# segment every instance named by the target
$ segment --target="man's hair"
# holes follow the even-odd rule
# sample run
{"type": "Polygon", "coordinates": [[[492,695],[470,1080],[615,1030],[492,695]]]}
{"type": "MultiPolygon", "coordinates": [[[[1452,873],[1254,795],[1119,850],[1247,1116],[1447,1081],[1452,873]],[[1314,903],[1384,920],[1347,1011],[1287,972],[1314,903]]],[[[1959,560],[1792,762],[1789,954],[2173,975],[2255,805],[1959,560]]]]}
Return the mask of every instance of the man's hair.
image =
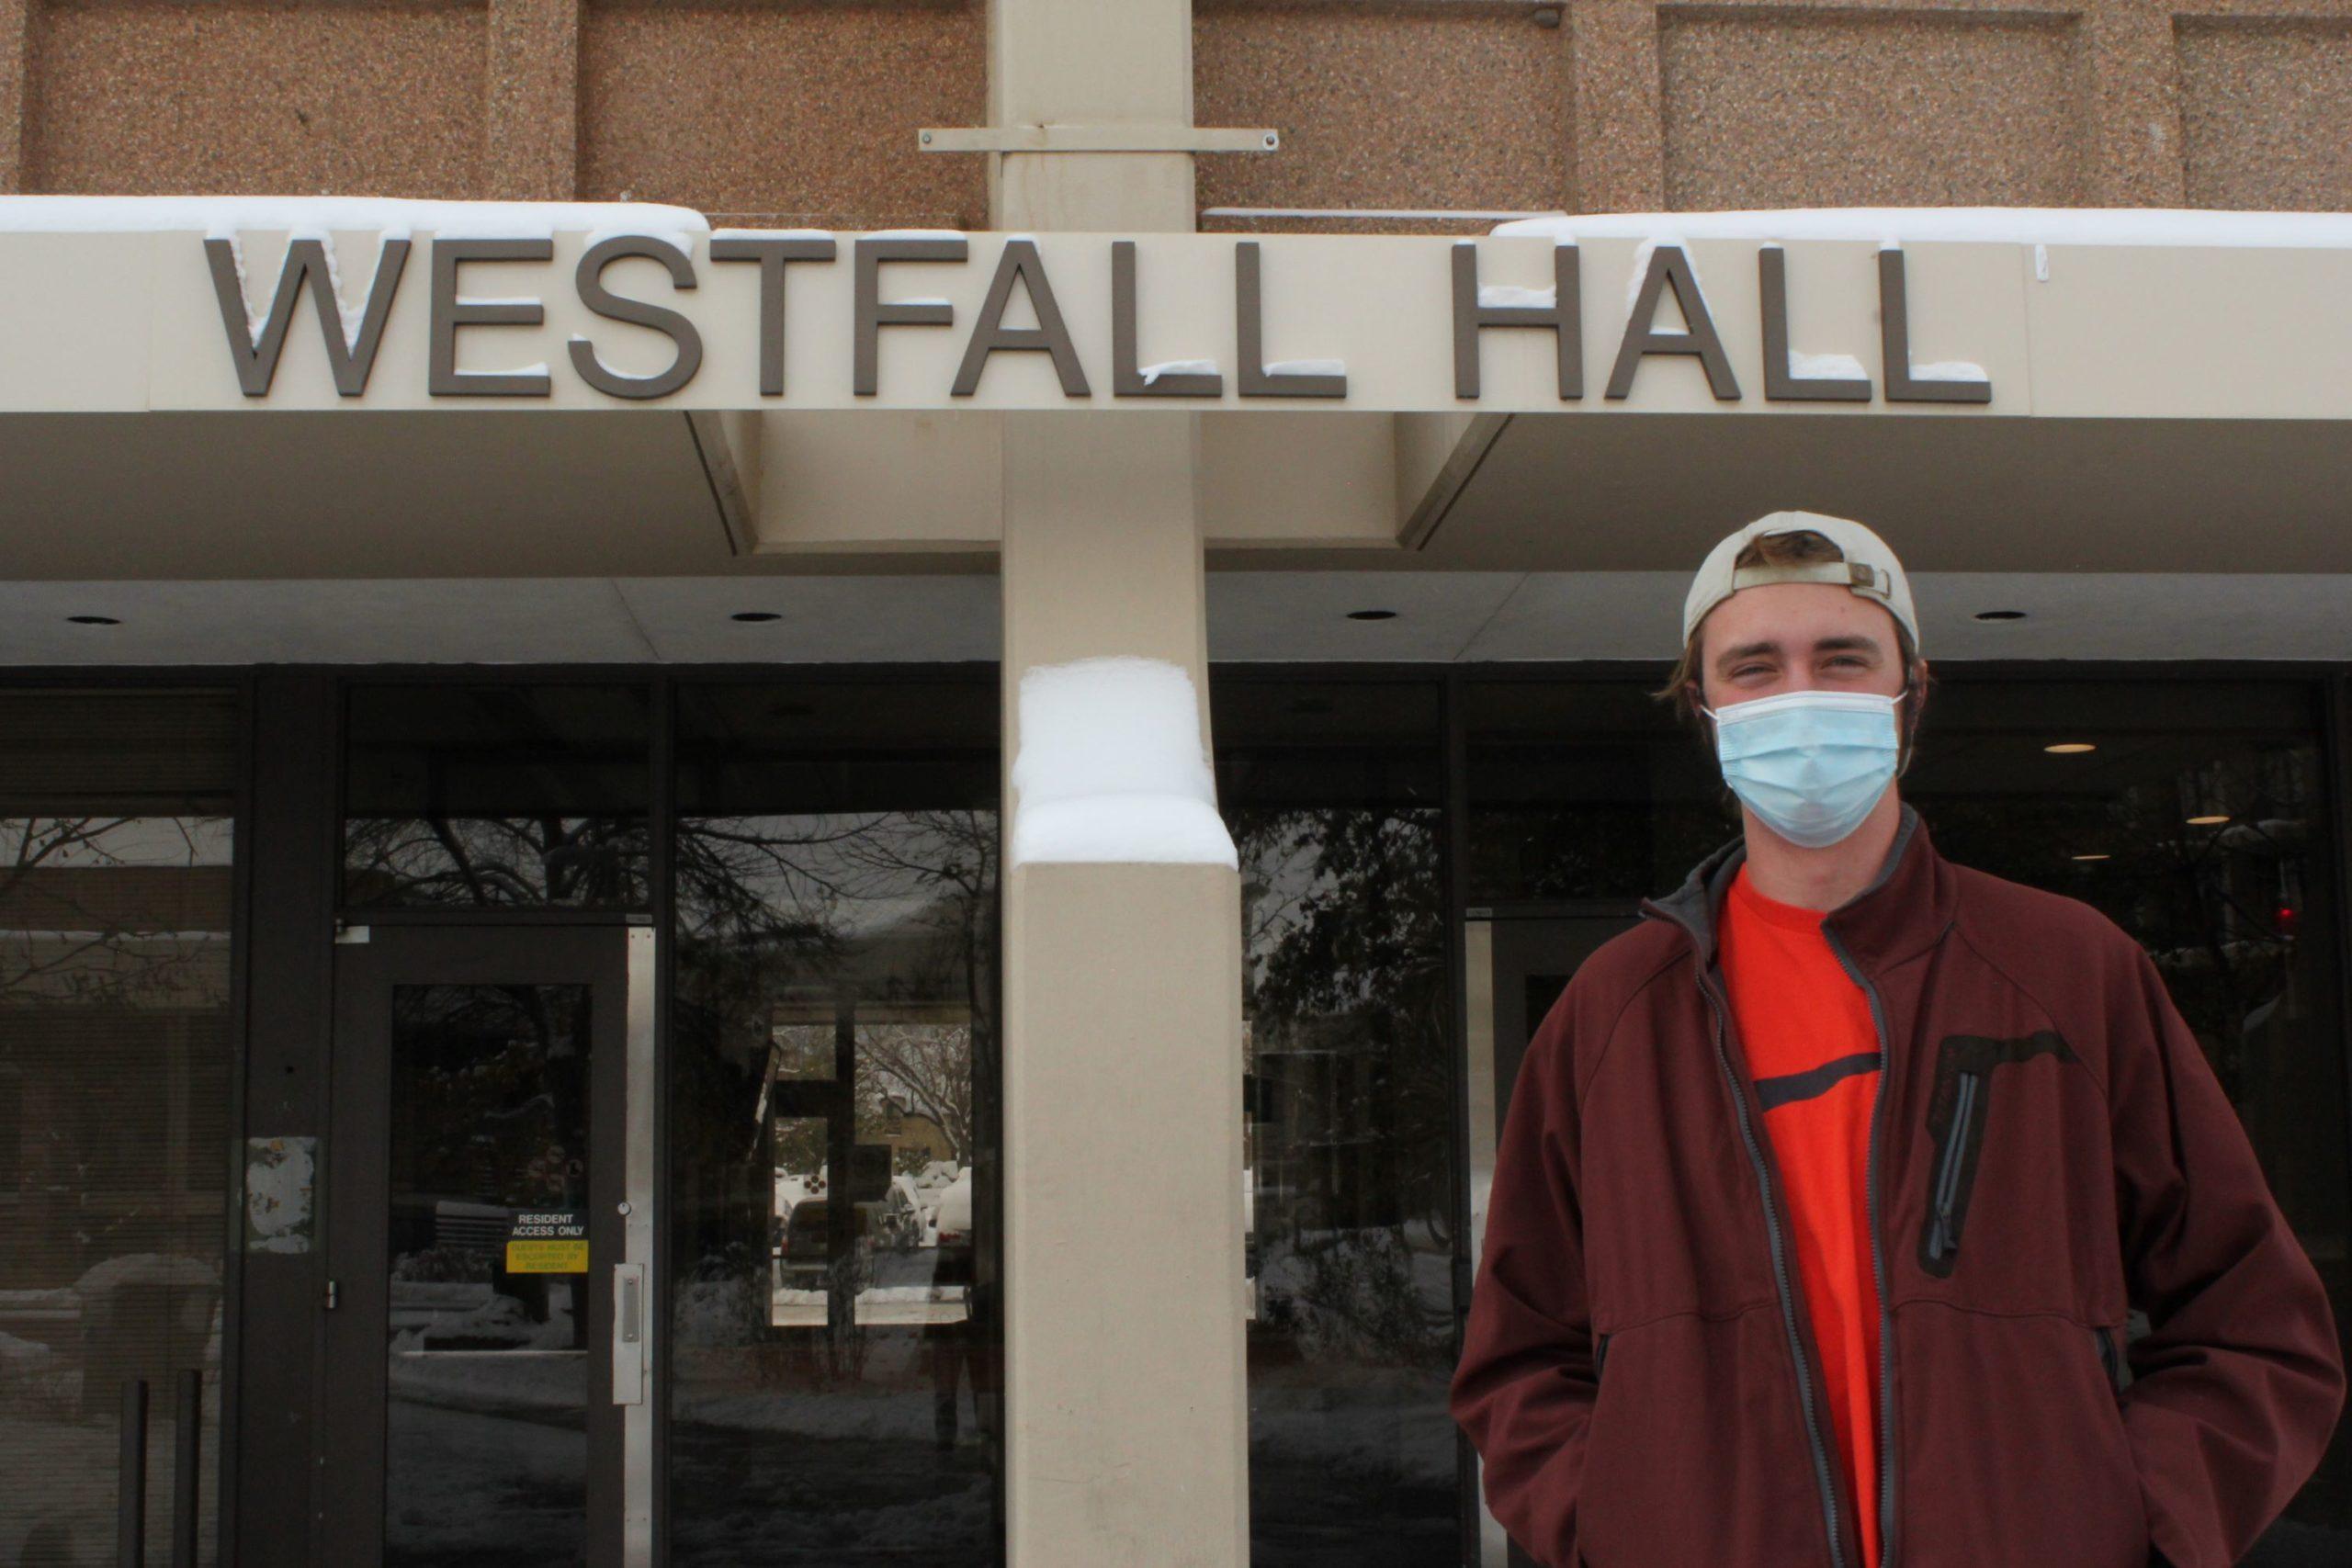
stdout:
{"type": "MultiPolygon", "coordinates": [[[[1745,546],[1734,561],[1735,570],[1755,567],[1785,567],[1839,562],[1847,558],[1839,547],[1826,536],[1811,529],[1759,536],[1745,546]]],[[[1699,705],[1703,669],[1702,649],[1706,617],[1692,631],[1664,686],[1652,695],[1674,703],[1679,714],[1703,736],[1707,723],[1699,705]]],[[[1896,620],[1894,626],[1899,658],[1904,671],[1908,709],[1900,727],[1903,746],[1897,772],[1907,770],[1927,681],[1909,632],[1896,620]]]]}

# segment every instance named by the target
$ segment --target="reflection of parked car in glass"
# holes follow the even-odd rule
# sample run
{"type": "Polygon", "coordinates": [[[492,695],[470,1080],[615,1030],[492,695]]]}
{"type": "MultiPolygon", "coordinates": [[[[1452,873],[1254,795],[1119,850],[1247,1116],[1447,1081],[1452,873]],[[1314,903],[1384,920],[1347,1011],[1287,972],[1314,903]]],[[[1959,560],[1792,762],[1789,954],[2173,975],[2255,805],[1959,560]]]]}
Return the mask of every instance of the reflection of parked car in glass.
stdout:
{"type": "Polygon", "coordinates": [[[953,1161],[933,1160],[919,1172],[895,1175],[888,1194],[889,1245],[906,1248],[939,1246],[938,1212],[941,1198],[961,1171],[953,1161]]]}
{"type": "Polygon", "coordinates": [[[933,1197],[920,1190],[908,1175],[895,1177],[885,1204],[884,1244],[898,1249],[913,1249],[929,1244],[932,1235],[933,1197]]]}
{"type": "Polygon", "coordinates": [[[967,1166],[938,1193],[933,1220],[935,1244],[944,1247],[970,1245],[972,1213],[972,1171],[967,1166]]]}
{"type": "MultiPolygon", "coordinates": [[[[823,1289],[830,1262],[830,1210],[827,1199],[810,1199],[796,1203],[784,1225],[779,1244],[779,1287],[786,1289],[823,1289]]],[[[852,1240],[880,1240],[885,1235],[887,1201],[869,1201],[855,1203],[856,1228],[852,1240]]]]}

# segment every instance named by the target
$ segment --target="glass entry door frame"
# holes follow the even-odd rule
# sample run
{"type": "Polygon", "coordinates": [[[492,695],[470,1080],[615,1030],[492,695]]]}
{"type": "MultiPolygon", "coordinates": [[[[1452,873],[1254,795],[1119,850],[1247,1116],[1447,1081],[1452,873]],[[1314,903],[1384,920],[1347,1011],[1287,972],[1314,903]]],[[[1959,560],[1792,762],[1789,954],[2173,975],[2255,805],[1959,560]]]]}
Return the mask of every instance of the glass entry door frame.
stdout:
{"type": "MultiPolygon", "coordinates": [[[[656,1273],[655,929],[644,916],[538,922],[507,917],[476,921],[390,920],[342,928],[334,949],[334,1068],[325,1169],[324,1427],[316,1544],[322,1558],[372,1568],[387,1560],[393,1177],[397,1012],[403,993],[550,991],[585,997],[585,1043],[587,1272],[576,1278],[586,1323],[580,1349],[584,1384],[583,1562],[591,1568],[651,1568],[654,1559],[657,1290],[656,1273]]],[[[516,1353],[456,1350],[447,1357],[516,1353]]],[[[523,1351],[551,1359],[570,1352],[523,1351]]]]}
{"type": "MultiPolygon", "coordinates": [[[[1483,1251],[1485,1224],[1498,1145],[1510,1097],[1532,1034],[1573,973],[1600,944],[1636,923],[1623,901],[1578,900],[1530,905],[1471,908],[1463,921],[1466,1066],[1461,1145],[1466,1156],[1471,1222],[1466,1267],[1473,1270],[1483,1251]]],[[[1485,1506],[1481,1465],[1475,1452],[1467,1452],[1471,1472],[1468,1495],[1476,1507],[1476,1544],[1471,1561],[1482,1568],[1532,1568],[1532,1560],[1516,1547],[1485,1506]]],[[[1457,1316],[1466,1316],[1469,1290],[1457,1292],[1457,1316]]]]}

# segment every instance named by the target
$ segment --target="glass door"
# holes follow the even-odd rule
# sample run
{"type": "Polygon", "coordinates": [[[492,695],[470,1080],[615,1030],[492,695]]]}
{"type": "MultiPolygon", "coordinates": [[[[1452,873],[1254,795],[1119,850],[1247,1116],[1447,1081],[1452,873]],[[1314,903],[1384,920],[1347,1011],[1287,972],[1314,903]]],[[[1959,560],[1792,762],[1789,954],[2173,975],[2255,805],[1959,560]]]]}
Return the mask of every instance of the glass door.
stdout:
{"type": "MultiPolygon", "coordinates": [[[[1621,905],[1596,901],[1590,904],[1562,904],[1515,914],[1472,908],[1464,925],[1468,1026],[1467,1137],[1471,1183],[1472,1235],[1467,1259],[1473,1269],[1482,1250],[1487,1206],[1498,1140],[1515,1080],[1533,1034],[1577,967],[1604,942],[1635,922],[1621,905]]],[[[1533,1562],[1485,1510],[1483,1481],[1470,1494],[1477,1502],[1478,1547],[1476,1560],[1482,1568],[1533,1568],[1533,1562]]],[[[1457,1301],[1457,1315],[1467,1314],[1467,1291],[1457,1301]]]]}
{"type": "Polygon", "coordinates": [[[399,1568],[638,1568],[650,1562],[652,932],[649,926],[433,924],[349,928],[335,947],[334,1099],[331,1132],[326,1341],[331,1389],[322,1528],[334,1559],[399,1568]]]}

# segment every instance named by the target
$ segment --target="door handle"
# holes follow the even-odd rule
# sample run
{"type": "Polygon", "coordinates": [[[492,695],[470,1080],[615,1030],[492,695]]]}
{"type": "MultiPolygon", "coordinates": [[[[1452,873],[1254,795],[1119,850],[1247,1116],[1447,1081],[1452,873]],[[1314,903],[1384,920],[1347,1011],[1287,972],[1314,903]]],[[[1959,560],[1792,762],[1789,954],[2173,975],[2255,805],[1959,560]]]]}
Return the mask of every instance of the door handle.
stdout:
{"type": "Polygon", "coordinates": [[[614,1326],[612,1347],[612,1398],[616,1405],[634,1405],[643,1403],[646,1367],[645,1298],[645,1267],[641,1264],[622,1264],[614,1266],[614,1326]]]}

